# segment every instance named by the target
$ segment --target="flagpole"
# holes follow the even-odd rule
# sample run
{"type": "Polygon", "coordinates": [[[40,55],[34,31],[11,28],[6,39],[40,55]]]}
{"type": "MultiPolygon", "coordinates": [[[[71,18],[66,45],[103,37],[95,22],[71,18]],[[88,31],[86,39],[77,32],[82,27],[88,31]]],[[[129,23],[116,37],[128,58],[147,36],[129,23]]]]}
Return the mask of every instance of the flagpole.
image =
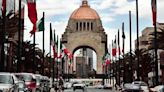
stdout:
{"type": "MultiPolygon", "coordinates": [[[[35,68],[39,66],[34,67],[36,66],[34,65],[37,65],[35,61],[35,45],[36,41],[35,43],[36,35],[36,33],[34,31],[33,38],[33,60],[34,66],[33,64],[34,73],[35,73],[37,68],[35,68]]],[[[36,4],[36,0],[34,0],[35,5],[36,4]]],[[[36,25],[36,24],[35,23],[35,25],[36,25]]],[[[35,31],[36,31],[36,30],[35,29],[35,31]]]]}
{"type": "Polygon", "coordinates": [[[18,30],[18,58],[17,67],[17,71],[18,73],[20,69],[21,57],[21,26],[22,28],[21,19],[21,0],[19,0],[19,23],[18,27],[19,25],[18,30]]]}
{"type": "MultiPolygon", "coordinates": [[[[53,80],[55,78],[55,68],[54,67],[56,62],[55,55],[54,56],[53,64],[52,65],[53,66],[53,80]]],[[[55,37],[55,31],[54,31],[54,44],[56,39],[55,37]]],[[[54,54],[55,52],[53,52],[54,54]]],[[[54,45],[55,46],[55,44],[54,45]]],[[[54,47],[53,48],[54,48],[54,47]]],[[[53,50],[54,51],[54,50],[53,50]]]]}
{"type": "Polygon", "coordinates": [[[156,18],[156,10],[157,6],[156,5],[157,1],[155,0],[153,0],[152,3],[152,10],[154,14],[155,11],[155,15],[153,14],[153,18],[154,32],[155,32],[154,35],[154,41],[155,55],[155,74],[156,78],[155,76],[156,84],[157,86],[159,84],[159,80],[158,69],[158,53],[157,55],[158,51],[157,53],[158,48],[157,37],[157,31],[156,18]],[[153,4],[154,4],[154,5],[153,6],[153,4]],[[153,9],[154,9],[154,10],[153,11],[153,9]]]}
{"type": "Polygon", "coordinates": [[[3,4],[2,5],[3,5],[3,8],[4,9],[2,13],[2,17],[3,17],[2,22],[4,23],[2,24],[2,34],[0,35],[1,39],[2,39],[1,44],[2,46],[1,46],[1,61],[0,61],[0,71],[4,72],[5,69],[4,63],[5,64],[5,52],[4,52],[5,31],[6,31],[6,27],[5,27],[7,25],[5,24],[6,23],[5,21],[6,21],[6,0],[2,0],[2,2],[3,4]],[[4,6],[3,4],[5,4],[4,6]],[[3,2],[4,1],[4,2],[3,2]]]}
{"type": "Polygon", "coordinates": [[[14,1],[14,18],[15,16],[15,0],[14,1]]]}
{"type": "Polygon", "coordinates": [[[154,37],[155,42],[154,40],[155,52],[155,72],[156,78],[155,76],[156,84],[157,86],[159,83],[158,77],[159,79],[158,70],[158,58],[157,51],[158,47],[157,40],[157,28],[156,23],[154,23],[154,27],[155,35],[154,33],[155,39],[154,37]]]}
{"type": "Polygon", "coordinates": [[[57,79],[59,75],[59,68],[58,55],[58,34],[57,36],[57,61],[56,59],[57,63],[57,79]]]}
{"type": "MultiPolygon", "coordinates": [[[[51,24],[50,22],[50,47],[49,48],[50,52],[50,56],[49,60],[51,64],[50,74],[51,73],[52,75],[52,71],[51,71],[53,68],[53,64],[51,60],[51,49],[52,41],[51,43],[52,39],[52,31],[51,27],[52,29],[51,24]]],[[[52,80],[53,84],[54,82],[54,77],[52,80]]],[[[53,75],[52,76],[53,78],[53,75]]]]}
{"type": "MultiPolygon", "coordinates": [[[[137,54],[139,51],[139,24],[138,20],[139,22],[138,17],[138,0],[136,0],[136,21],[137,35],[137,50],[136,48],[137,52],[137,54]]],[[[139,54],[138,53],[137,55],[137,79],[140,80],[140,79],[139,76],[140,78],[139,70],[140,62],[139,58],[139,54]]]]}
{"type": "Polygon", "coordinates": [[[122,43],[123,47],[122,51],[123,55],[123,72],[124,70],[123,75],[123,81],[125,84],[125,65],[124,56],[125,58],[124,54],[124,50],[125,40],[124,27],[124,21],[122,24],[122,37],[123,45],[122,43]]]}
{"type": "Polygon", "coordinates": [[[35,59],[35,45],[36,41],[35,43],[36,35],[34,31],[33,38],[33,60],[34,66],[33,64],[34,74],[36,71],[36,67],[38,66],[35,67],[36,64],[35,59]]]}
{"type": "Polygon", "coordinates": [[[129,11],[129,27],[130,35],[129,33],[130,37],[130,56],[129,69],[127,70],[130,70],[130,82],[132,82],[132,74],[131,76],[132,70],[132,44],[131,33],[132,29],[131,24],[131,11],[129,11]]]}
{"type": "MultiPolygon", "coordinates": [[[[114,64],[113,53],[113,49],[112,51],[112,56],[111,61],[112,59],[112,64],[113,72],[112,70],[113,75],[112,73],[113,77],[112,80],[113,78],[113,82],[112,82],[114,86],[114,78],[115,74],[113,73],[115,72],[114,69],[115,71],[114,64]]],[[[113,39],[112,41],[112,50],[113,48],[113,39]]]]}
{"type": "Polygon", "coordinates": [[[118,78],[119,76],[118,82],[120,86],[120,43],[119,45],[120,41],[119,34],[119,28],[118,30],[118,54],[119,52],[118,57],[119,58],[118,62],[119,66],[118,64],[118,78]]]}
{"type": "MultiPolygon", "coordinates": [[[[44,67],[45,69],[44,63],[45,62],[44,58],[45,60],[44,56],[45,52],[44,45],[44,31],[45,29],[43,25],[43,57],[42,55],[43,59],[43,69],[42,73],[44,74],[44,67]]],[[[43,24],[44,26],[44,21],[45,13],[43,11],[43,24]]]]}

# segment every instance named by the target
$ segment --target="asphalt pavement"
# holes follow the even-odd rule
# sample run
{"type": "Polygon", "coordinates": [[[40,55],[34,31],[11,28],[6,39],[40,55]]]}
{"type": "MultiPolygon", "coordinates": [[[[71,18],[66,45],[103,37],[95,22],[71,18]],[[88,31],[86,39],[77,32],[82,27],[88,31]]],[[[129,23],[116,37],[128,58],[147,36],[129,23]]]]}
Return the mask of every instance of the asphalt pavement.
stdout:
{"type": "MultiPolygon", "coordinates": [[[[99,89],[91,88],[87,88],[85,89],[84,92],[121,92],[119,91],[108,89],[99,89]]],[[[83,91],[83,90],[78,89],[74,91],[72,90],[74,89],[65,89],[64,92],[83,92],[83,91]]]]}

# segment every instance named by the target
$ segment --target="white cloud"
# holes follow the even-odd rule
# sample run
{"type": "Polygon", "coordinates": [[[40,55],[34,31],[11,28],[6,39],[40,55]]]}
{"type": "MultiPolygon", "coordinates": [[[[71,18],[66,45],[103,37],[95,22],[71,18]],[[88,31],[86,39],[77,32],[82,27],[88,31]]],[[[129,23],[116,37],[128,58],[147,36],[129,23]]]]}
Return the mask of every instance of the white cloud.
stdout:
{"type": "MultiPolygon", "coordinates": [[[[70,14],[77,8],[81,5],[81,0],[41,0],[37,0],[38,19],[39,19],[43,16],[42,15],[43,10],[45,12],[45,16],[50,18],[47,20],[46,21],[46,26],[45,28],[47,32],[46,31],[47,38],[46,36],[46,41],[49,42],[49,24],[51,22],[53,26],[52,26],[56,31],[56,35],[57,33],[60,37],[65,30],[68,20],[52,21],[50,19],[51,19],[55,20],[57,15],[67,15],[68,18],[62,17],[65,19],[69,19],[70,14]]],[[[116,17],[130,13],[127,11],[131,10],[134,16],[135,14],[136,16],[136,4],[135,0],[130,2],[127,1],[129,0],[118,0],[120,1],[114,0],[90,0],[89,2],[90,6],[98,12],[101,17],[102,22],[104,23],[103,25],[107,34],[108,34],[108,40],[110,44],[112,39],[114,39],[114,35],[117,34],[117,29],[119,28],[110,28],[106,27],[109,25],[105,25],[106,23],[110,24],[111,23],[116,23],[116,17]]],[[[139,0],[139,18],[151,19],[151,0],[139,0]]],[[[159,0],[157,3],[158,7],[158,20],[159,22],[164,21],[164,14],[162,10],[164,9],[164,2],[163,0],[159,0]]],[[[25,39],[30,39],[31,41],[31,38],[29,38],[29,30],[33,29],[32,28],[32,25],[27,16],[27,14],[26,12],[25,25],[27,30],[26,31],[25,39]]],[[[133,40],[132,46],[134,46],[134,41],[136,38],[135,34],[133,32],[132,37],[133,37],[132,42],[133,40]]],[[[127,46],[129,43],[129,37],[127,34],[126,41],[127,46]]],[[[42,38],[41,39],[40,37],[38,42],[40,43],[42,38]]],[[[128,46],[125,47],[127,47],[125,50],[127,49],[128,52],[128,46]]],[[[122,19],[121,23],[123,21],[122,19]]],[[[119,22],[118,20],[117,22],[119,22]]]]}
{"type": "Polygon", "coordinates": [[[98,6],[98,9],[106,9],[112,6],[114,1],[116,0],[104,0],[102,1],[101,1],[100,5],[96,5],[98,6]]]}
{"type": "Polygon", "coordinates": [[[163,22],[164,24],[164,15],[163,11],[164,7],[164,0],[157,0],[157,21],[159,22],[163,22]]]}

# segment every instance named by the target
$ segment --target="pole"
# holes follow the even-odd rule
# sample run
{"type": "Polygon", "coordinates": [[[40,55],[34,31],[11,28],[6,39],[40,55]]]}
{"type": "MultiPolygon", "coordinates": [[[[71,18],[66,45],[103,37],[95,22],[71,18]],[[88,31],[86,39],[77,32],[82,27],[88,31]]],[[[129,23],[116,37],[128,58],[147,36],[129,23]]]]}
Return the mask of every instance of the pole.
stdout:
{"type": "MultiPolygon", "coordinates": [[[[45,69],[44,62],[45,62],[44,57],[45,52],[44,45],[44,30],[45,28],[43,28],[43,56],[42,55],[43,59],[43,72],[42,72],[44,75],[44,67],[45,69]]],[[[43,11],[43,13],[43,27],[44,27],[44,19],[45,15],[43,11]]]]}
{"type": "Polygon", "coordinates": [[[17,67],[17,71],[18,73],[20,69],[21,57],[21,26],[22,28],[21,21],[21,0],[19,0],[19,23],[18,27],[19,25],[18,30],[18,58],[17,67]]]}
{"type": "Polygon", "coordinates": [[[139,32],[138,34],[139,30],[139,24],[138,20],[139,22],[138,17],[138,0],[136,0],[136,21],[137,35],[137,50],[136,48],[138,55],[137,53],[137,79],[140,80],[139,76],[140,78],[139,69],[140,63],[139,56],[139,52],[138,54],[139,51],[139,32]]]}
{"type": "Polygon", "coordinates": [[[132,82],[132,46],[131,33],[132,29],[131,24],[131,11],[129,11],[129,25],[130,35],[129,33],[130,37],[130,60],[129,64],[130,76],[130,82],[132,82]]]}
{"type": "Polygon", "coordinates": [[[124,27],[124,21],[122,24],[122,35],[123,47],[122,54],[123,52],[123,61],[122,59],[123,63],[123,72],[124,70],[123,75],[123,81],[125,84],[125,65],[124,56],[125,58],[124,54],[124,50],[125,40],[124,27]]]}
{"type": "Polygon", "coordinates": [[[154,40],[155,54],[155,72],[156,78],[155,76],[156,84],[157,86],[159,83],[158,77],[159,79],[158,72],[158,58],[157,51],[158,47],[157,38],[157,30],[156,23],[154,23],[154,29],[155,33],[154,36],[155,36],[154,40]]]}
{"type": "Polygon", "coordinates": [[[35,40],[36,36],[35,38],[36,35],[34,31],[33,38],[33,61],[34,65],[33,66],[34,72],[35,74],[37,67],[36,69],[37,66],[35,65],[37,65],[35,61],[35,40]]]}
{"type": "MultiPolygon", "coordinates": [[[[56,61],[55,56],[54,59],[52,66],[53,66],[53,80],[55,77],[55,66],[54,68],[56,61]]],[[[56,40],[55,34],[55,30],[54,32],[54,44],[56,40]]],[[[54,45],[55,47],[55,44],[54,45]]],[[[53,48],[54,48],[54,47],[53,46],[53,48]]],[[[54,50],[53,49],[53,51],[54,51],[54,50]]],[[[56,78],[57,78],[57,77],[56,76],[56,78]]]]}
{"type": "Polygon", "coordinates": [[[120,86],[120,76],[121,78],[120,74],[121,76],[120,71],[120,61],[121,63],[120,58],[120,46],[119,42],[120,44],[119,33],[119,28],[118,31],[118,54],[119,52],[118,56],[119,60],[118,61],[118,83],[120,86]]]}
{"type": "Polygon", "coordinates": [[[0,71],[3,72],[4,72],[5,68],[4,63],[5,65],[5,57],[4,53],[5,55],[4,48],[5,36],[6,26],[6,0],[2,0],[2,3],[5,4],[3,7],[4,11],[3,9],[2,16],[3,16],[2,23],[3,21],[2,28],[2,32],[0,36],[2,40],[1,41],[1,46],[2,44],[1,49],[1,56],[0,67],[0,71]],[[3,1],[4,1],[4,2],[3,3],[3,1]]]}
{"type": "Polygon", "coordinates": [[[52,78],[52,82],[54,83],[54,75],[52,74],[53,68],[54,67],[52,62],[51,59],[51,45],[55,45],[53,44],[52,43],[53,39],[52,34],[52,27],[50,22],[50,48],[49,46],[50,54],[50,59],[49,60],[51,64],[50,74],[51,72],[52,76],[51,74],[52,78]]]}

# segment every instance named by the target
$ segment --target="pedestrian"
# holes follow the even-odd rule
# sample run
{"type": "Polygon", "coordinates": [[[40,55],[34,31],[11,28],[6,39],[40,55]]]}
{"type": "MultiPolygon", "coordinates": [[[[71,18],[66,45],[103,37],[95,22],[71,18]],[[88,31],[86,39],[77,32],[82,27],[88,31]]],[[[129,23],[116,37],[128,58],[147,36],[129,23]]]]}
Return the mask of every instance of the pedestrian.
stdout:
{"type": "Polygon", "coordinates": [[[51,87],[50,92],[58,92],[54,90],[56,89],[53,87],[55,87],[53,83],[52,85],[52,89],[51,87]]]}
{"type": "Polygon", "coordinates": [[[64,90],[64,80],[62,76],[60,76],[59,79],[59,90],[65,91],[64,90]]]}
{"type": "Polygon", "coordinates": [[[117,83],[115,83],[115,88],[117,91],[117,83]]]}

